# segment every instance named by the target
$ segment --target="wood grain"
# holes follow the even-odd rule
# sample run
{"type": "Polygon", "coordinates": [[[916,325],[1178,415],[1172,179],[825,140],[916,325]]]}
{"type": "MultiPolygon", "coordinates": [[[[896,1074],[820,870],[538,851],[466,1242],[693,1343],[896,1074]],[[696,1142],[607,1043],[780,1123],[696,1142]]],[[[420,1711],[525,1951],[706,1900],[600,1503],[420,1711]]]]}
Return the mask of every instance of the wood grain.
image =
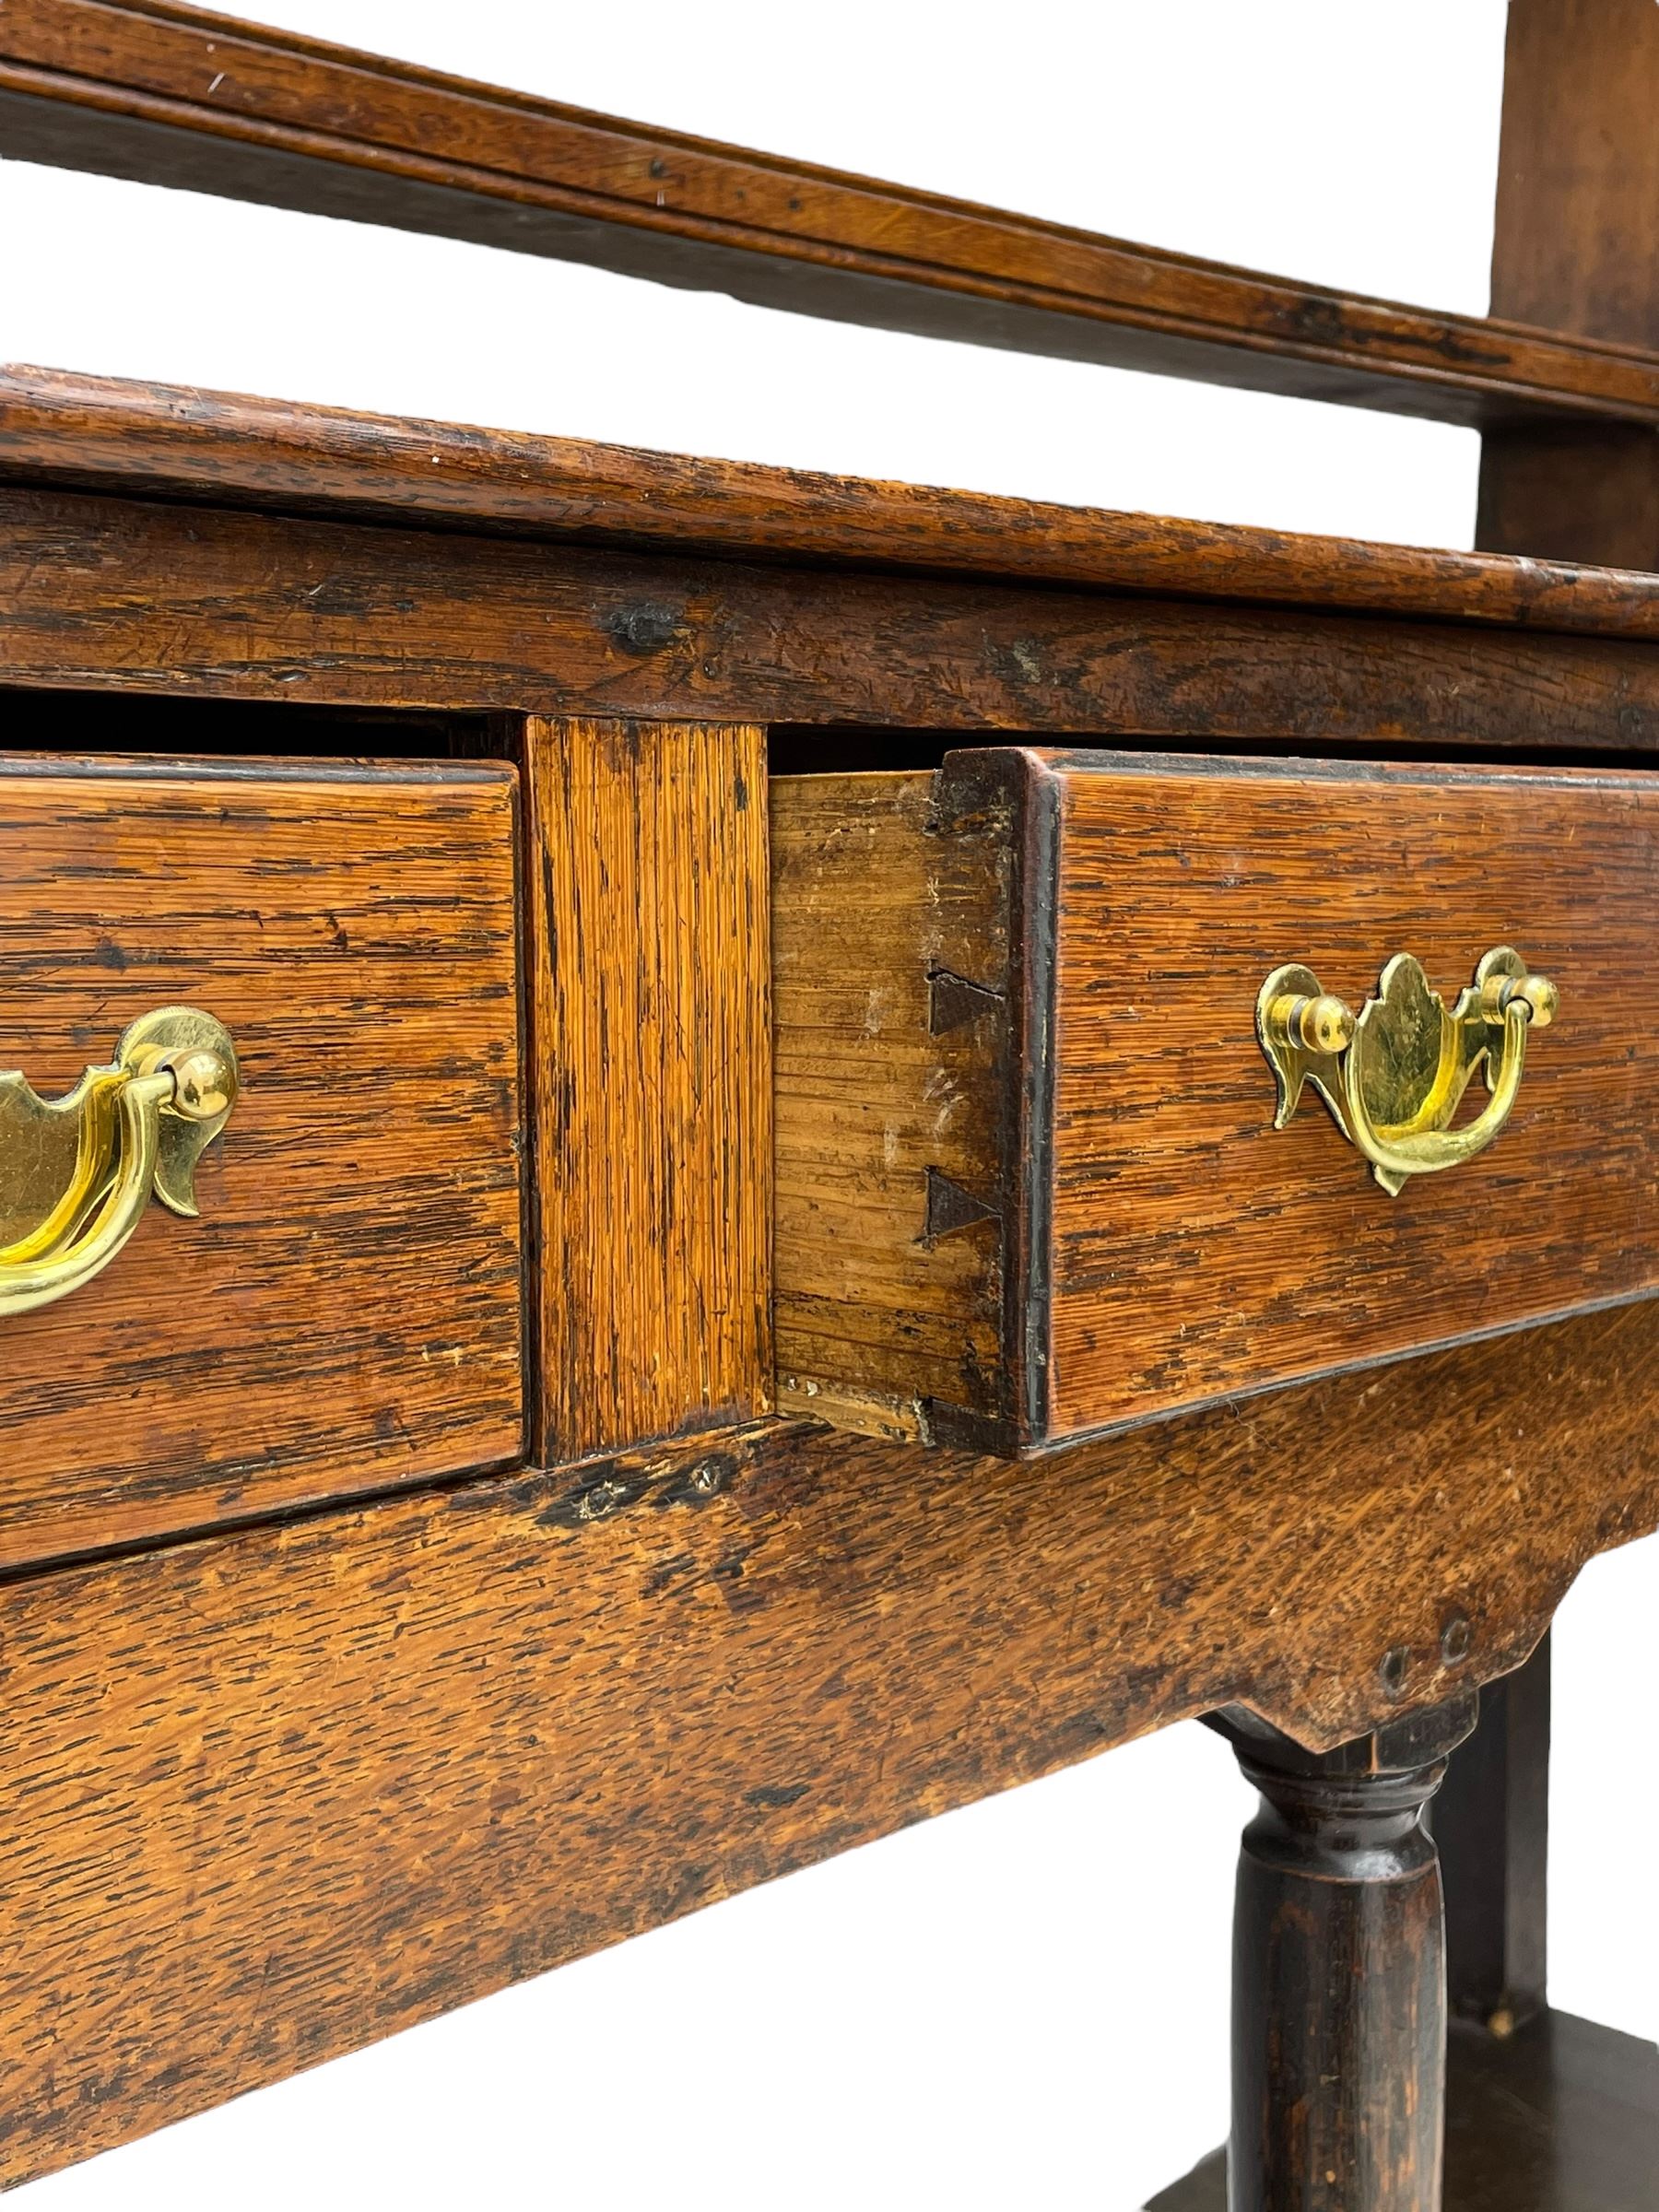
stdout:
{"type": "MultiPolygon", "coordinates": [[[[1646,347],[1659,341],[1659,144],[1651,124],[1659,101],[1659,13],[1641,0],[1512,0],[1509,9],[1491,293],[1493,312],[1601,340],[1646,347]]],[[[1512,426],[1493,432],[1483,443],[1477,543],[1498,550],[1659,568],[1659,438],[1635,426],[1512,426]]]]}
{"type": "Polygon", "coordinates": [[[524,735],[539,1250],[540,1456],[548,1463],[757,1417],[771,1406],[770,1254],[772,1178],[765,747],[759,727],[531,720],[524,735]]]}
{"type": "Polygon", "coordinates": [[[1468,1693],[1320,1757],[1251,1721],[1218,1715],[1215,1724],[1232,1740],[1245,1777],[1260,1793],[1259,1813],[1245,1830],[1236,1883],[1232,1956],[1232,2083],[1229,2171],[1230,2212],[1441,2212],[1447,2030],[1444,1922],[1438,1855],[1422,1818],[1452,1752],[1475,1725],[1477,1700],[1468,1693]]]}
{"type": "Polygon", "coordinates": [[[1645,253],[1659,232],[1659,144],[1650,127],[1659,86],[1659,22],[1641,0],[1512,0],[1507,20],[1502,127],[1493,254],[1496,313],[1639,347],[1659,347],[1659,282],[1645,253]]]}
{"type": "MultiPolygon", "coordinates": [[[[1659,151],[1650,122],[1659,103],[1659,13],[1636,0],[1512,0],[1508,16],[1491,292],[1493,310],[1602,338],[1642,344],[1659,330],[1659,151]]],[[[1544,2005],[1547,1976],[1550,1658],[1547,1641],[1522,1674],[1491,1700],[1476,1743],[1454,1765],[1435,1817],[1445,1867],[1452,2002],[1483,2019],[1500,2012],[1524,2021],[1544,2005]]],[[[1483,440],[1477,544],[1499,550],[1659,566],[1659,440],[1630,425],[1493,431],[1483,440]]],[[[1610,2205],[1618,2192],[1574,2175],[1559,2185],[1610,2205]]],[[[1580,2163],[1562,2142],[1562,2177],[1580,2163]]],[[[1632,2156],[1628,2171],[1653,2170],[1632,2156]]]]}
{"type": "MultiPolygon", "coordinates": [[[[1443,2212],[1648,2212],[1659,2159],[1659,2050],[1650,2041],[1559,2012],[1549,2012],[1503,2041],[1471,2024],[1453,2021],[1449,2038],[1443,2212]]],[[[1146,2212],[1228,2212],[1225,2150],[1214,2153],[1188,2176],[1151,2200],[1146,2212]]]]}
{"type": "Polygon", "coordinates": [[[1659,1059],[1639,1009],[1651,916],[1659,905],[1659,786],[1641,777],[1198,761],[995,749],[950,755],[939,774],[778,780],[780,1351],[786,1381],[807,1375],[837,1418],[872,1393],[887,1418],[1013,1450],[1659,1288],[1659,1059]],[[1358,1008],[1395,951],[1414,951],[1449,998],[1469,982],[1481,953],[1512,942],[1562,987],[1566,1018],[1535,1042],[1512,1125],[1480,1159],[1386,1198],[1310,1091],[1288,1130],[1274,1131],[1275,1084],[1253,1033],[1256,992],[1273,968],[1299,959],[1358,1008]],[[961,1027],[935,1035],[931,977],[944,967],[970,987],[961,1027]],[[940,934],[958,912],[972,924],[953,957],[940,934]]]}
{"type": "Polygon", "coordinates": [[[594,113],[173,5],[114,6],[94,0],[7,0],[0,28],[0,147],[8,155],[568,259],[834,319],[1466,423],[1523,416],[1589,414],[1659,422],[1659,368],[1650,355],[1317,288],[594,113]]]}
{"type": "Polygon", "coordinates": [[[1452,1761],[1430,1817],[1442,1860],[1447,1915],[1449,2001],[1452,2015],[1476,2022],[1524,2023],[1547,2009],[1551,1638],[1547,1637],[1523,1668],[1483,1691],[1479,1729],[1452,1761]]]}
{"type": "Polygon", "coordinates": [[[1659,639],[1659,579],[1622,570],[1586,574],[1583,564],[1382,545],[763,466],[45,370],[0,368],[0,477],[24,482],[97,488],[216,504],[465,527],[472,531],[776,560],[803,559],[1154,594],[1659,639]]]}
{"type": "Polygon", "coordinates": [[[1008,1071],[1006,1030],[993,1018],[1007,983],[1011,826],[1006,810],[947,838],[934,833],[932,774],[778,776],[772,785],[773,969],[777,1185],[773,1271],[781,1405],[875,1434],[919,1436],[933,1397],[1005,1415],[1007,1377],[1002,1356],[1003,1267],[1001,1217],[1011,1206],[1000,1109],[1008,1071]]]}
{"type": "Polygon", "coordinates": [[[1659,659],[1642,642],[1082,594],[1076,591],[619,553],[16,488],[0,491],[0,670],[12,684],[338,706],[475,710],[1041,735],[1119,734],[1136,738],[1320,748],[1395,747],[1458,755],[1488,747],[1641,752],[1659,747],[1659,659]]]}
{"type": "Polygon", "coordinates": [[[65,1092],[138,1015],[173,1002],[198,1004],[225,1022],[239,1046],[245,1087],[225,1135],[203,1161],[196,1223],[154,1208],[109,1272],[66,1301],[6,1322],[0,1380],[0,1568],[510,1460],[522,1451],[519,1074],[513,771],[499,767],[43,763],[0,762],[0,1065],[21,1067],[43,1096],[65,1092]]]}
{"type": "Polygon", "coordinates": [[[788,1870],[1220,1703],[1247,1703],[1320,1747],[1519,1661],[1584,1557],[1659,1524],[1659,1441],[1645,1397],[1659,1351],[1659,1301],[1538,1331],[1501,1368],[1479,1347],[1253,1401],[1086,1447],[1054,1472],[789,1429],[410,1498],[21,1582],[0,1594],[6,1727],[0,2048],[7,2069],[0,2175],[17,2182],[788,1870]],[[1469,1657],[1449,1668],[1441,1641],[1453,1618],[1467,1619],[1469,1657]]]}
{"type": "Polygon", "coordinates": [[[1056,901],[1050,1435],[1659,1288],[1659,1047],[1640,1011],[1659,898],[1659,785],[1638,777],[1202,767],[1186,774],[1117,772],[1096,756],[1076,756],[1045,771],[1063,778],[1056,901]],[[1256,990],[1281,960],[1300,959],[1357,1009],[1394,952],[1414,951],[1447,998],[1467,985],[1484,951],[1508,943],[1560,984],[1563,1018],[1535,1041],[1512,1124],[1480,1159],[1386,1198],[1312,1096],[1283,1133],[1270,1127],[1275,1091],[1253,1030],[1256,990]]]}

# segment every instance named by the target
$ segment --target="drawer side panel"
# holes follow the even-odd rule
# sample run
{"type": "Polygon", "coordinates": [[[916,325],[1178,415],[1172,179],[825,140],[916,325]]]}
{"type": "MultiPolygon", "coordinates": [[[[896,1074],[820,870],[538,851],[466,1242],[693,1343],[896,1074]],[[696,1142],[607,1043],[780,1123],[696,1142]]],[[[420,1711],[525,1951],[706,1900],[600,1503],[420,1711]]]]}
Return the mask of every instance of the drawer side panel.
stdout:
{"type": "Polygon", "coordinates": [[[1012,1380],[1003,1350],[1005,1253],[1010,1223],[1006,1087],[1011,1041],[1008,912],[1011,880],[1008,808],[998,803],[940,830],[931,773],[781,776],[771,784],[776,1124],[776,1320],[781,1406],[882,1436],[921,1434],[932,1399],[997,1420],[1009,1411],[1012,1380]]]}

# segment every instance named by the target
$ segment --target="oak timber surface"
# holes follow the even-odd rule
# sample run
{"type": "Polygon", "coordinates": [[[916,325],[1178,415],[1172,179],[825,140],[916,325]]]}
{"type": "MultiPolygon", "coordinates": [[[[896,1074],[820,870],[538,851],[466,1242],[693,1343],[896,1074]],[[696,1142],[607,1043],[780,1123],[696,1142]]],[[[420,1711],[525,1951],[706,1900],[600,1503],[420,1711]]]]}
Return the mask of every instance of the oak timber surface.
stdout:
{"type": "Polygon", "coordinates": [[[367,516],[531,536],[717,552],[743,559],[829,561],[1129,591],[1659,639],[1659,578],[1630,570],[1370,543],[850,477],[46,370],[0,368],[0,477],[273,509],[367,516]]]}
{"type": "Polygon", "coordinates": [[[1062,736],[1115,733],[1159,741],[1318,748],[1390,746],[1457,754],[1493,747],[1630,753],[1659,749],[1659,654],[1639,641],[1124,596],[940,578],[611,551],[16,488],[0,490],[0,671],[13,683],[359,707],[423,707],[707,721],[816,723],[1062,736]]]}
{"type": "Polygon", "coordinates": [[[1015,1450],[1659,1287],[1659,1061],[1642,1009],[1648,939],[1659,900],[1659,784],[1635,777],[1022,753],[1000,748],[950,753],[940,773],[781,777],[773,783],[779,1163],[778,1348],[786,1405],[879,1433],[945,1430],[959,1410],[1015,1450]],[[1511,943],[1563,991],[1563,1019],[1534,1041],[1511,1124],[1481,1158],[1385,1196],[1310,1088],[1288,1130],[1275,1131],[1276,1083],[1255,1037],[1255,994],[1271,971],[1296,959],[1358,1009],[1395,952],[1415,952],[1449,1004],[1469,984],[1481,954],[1511,943]],[[1043,794],[1058,811],[1053,868],[1034,859],[1043,794]]]}
{"type": "Polygon", "coordinates": [[[779,1385],[782,1406],[878,1435],[920,1435],[927,1401],[1000,1404],[1003,1298],[1002,1217],[1011,1196],[999,1123],[1007,1057],[983,1012],[1006,987],[1011,858],[1006,818],[956,839],[934,834],[932,774],[777,776],[771,787],[777,1191],[773,1255],[779,1385]]]}
{"type": "Polygon", "coordinates": [[[5,1323],[0,1359],[0,1565],[145,1538],[308,1500],[510,1460],[522,1450],[518,1005],[512,771],[497,767],[61,766],[0,762],[0,1066],[20,1067],[43,1096],[65,1092],[139,1015],[173,1002],[199,1005],[230,1030],[242,1064],[242,1096],[199,1171],[200,1220],[182,1221],[154,1206],[109,1271],[65,1301],[5,1323]]]}
{"type": "Polygon", "coordinates": [[[836,319],[1469,423],[1560,416],[1659,421],[1659,363],[1636,351],[1329,290],[586,112],[157,0],[137,7],[85,0],[8,0],[0,21],[0,148],[9,155],[547,254],[836,319]]]}
{"type": "MultiPolygon", "coordinates": [[[[1493,312],[1637,346],[1659,327],[1659,145],[1649,124],[1659,109],[1659,11],[1639,0],[1509,0],[1506,27],[1490,297],[1493,312]]],[[[1522,2015],[1542,2002],[1547,1982],[1549,1803],[1550,1654],[1547,1640],[1527,1667],[1487,1704],[1476,1744],[1453,1770],[1434,1814],[1447,1887],[1449,1962],[1453,2004],[1484,2018],[1505,2003],[1522,2015]]],[[[1659,441],[1626,425],[1586,426],[1547,433],[1519,428],[1483,436],[1476,544],[1486,549],[1659,568],[1659,441]]],[[[1616,2212],[1617,2196],[1596,2187],[1593,2157],[1589,2212],[1616,2212]]],[[[1641,2202],[1651,2202],[1659,2156],[1631,2167],[1645,2177],[1641,2202]]],[[[1509,2198],[1496,2191],[1490,2212],[1512,2212],[1509,2198]]]]}
{"type": "Polygon", "coordinates": [[[530,982],[539,1251],[540,1434],[535,1455],[547,1464],[763,1414],[771,1409],[771,1080],[765,738],[760,728],[532,719],[525,734],[530,982]]]}
{"type": "MultiPolygon", "coordinates": [[[[1637,0],[1512,0],[1508,11],[1492,278],[1493,311],[1605,341],[1649,346],[1659,331],[1659,149],[1650,123],[1659,100],[1659,12],[1637,0]]],[[[1627,424],[1514,426],[1483,441],[1477,542],[1488,547],[1659,568],[1659,441],[1627,424]]]]}
{"type": "MultiPolygon", "coordinates": [[[[1653,2212],[1659,2165],[1659,2051],[1650,2042],[1561,2012],[1547,2012],[1504,2041],[1468,2023],[1453,2023],[1447,2054],[1447,2118],[1443,2212],[1653,2212]]],[[[1227,2212],[1226,2156],[1223,2149],[1149,2202],[1146,2212],[1227,2212]]]]}
{"type": "Polygon", "coordinates": [[[1507,18],[1503,123],[1493,262],[1496,312],[1527,323],[1541,322],[1582,336],[1645,349],[1659,345],[1659,283],[1644,252],[1659,197],[1659,143],[1649,126],[1659,85],[1659,21],[1641,0],[1512,0],[1507,18]]]}
{"type": "Polygon", "coordinates": [[[1312,1744],[1326,1746],[1521,1660],[1581,1560],[1659,1522],[1659,1447],[1645,1397],[1659,1349],[1659,1302],[1540,1330],[1501,1364],[1478,1346],[1145,1430],[1077,1452],[1066,1471],[1007,1466],[788,1428],[379,1504],[39,1577],[0,1591],[0,1676],[6,1725],[0,2046],[6,2056],[0,2176],[18,2181],[773,1876],[1222,1702],[1248,1702],[1312,1744]],[[1468,1623],[1469,1658],[1448,1668],[1441,1643],[1453,1620],[1468,1623]]]}
{"type": "Polygon", "coordinates": [[[1272,763],[1110,768],[1100,755],[1053,760],[1062,812],[1055,888],[1053,1178],[1049,1432],[1053,1435],[1659,1288],[1659,1043],[1643,1010],[1659,890],[1659,782],[1609,775],[1279,767],[1272,763]],[[1448,1005],[1471,982],[1480,956],[1509,945],[1561,989],[1560,1020],[1531,1041],[1521,1094],[1506,1129],[1478,1159],[1385,1196],[1310,1089],[1286,1130],[1272,1128],[1276,1089],[1254,1033],[1255,994],[1273,968],[1295,959],[1358,1011],[1394,953],[1414,953],[1448,1005]]]}

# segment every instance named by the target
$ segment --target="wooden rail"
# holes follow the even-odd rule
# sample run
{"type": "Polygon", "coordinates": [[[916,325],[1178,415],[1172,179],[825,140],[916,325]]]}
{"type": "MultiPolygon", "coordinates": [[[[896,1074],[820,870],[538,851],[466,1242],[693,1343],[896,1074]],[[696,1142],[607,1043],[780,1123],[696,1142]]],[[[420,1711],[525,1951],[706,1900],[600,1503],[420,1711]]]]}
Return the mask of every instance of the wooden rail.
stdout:
{"type": "Polygon", "coordinates": [[[1659,356],[1624,347],[1342,294],[590,113],[175,5],[118,6],[97,0],[6,0],[0,10],[0,154],[487,243],[844,321],[1474,425],[1594,419],[1659,425],[1659,356]]]}
{"type": "Polygon", "coordinates": [[[1614,640],[1659,641],[1659,575],[1524,559],[1366,543],[646,452],[636,449],[23,367],[0,368],[0,483],[71,488],[515,537],[721,557],[736,563],[856,567],[1099,591],[1596,635],[1614,640]]]}

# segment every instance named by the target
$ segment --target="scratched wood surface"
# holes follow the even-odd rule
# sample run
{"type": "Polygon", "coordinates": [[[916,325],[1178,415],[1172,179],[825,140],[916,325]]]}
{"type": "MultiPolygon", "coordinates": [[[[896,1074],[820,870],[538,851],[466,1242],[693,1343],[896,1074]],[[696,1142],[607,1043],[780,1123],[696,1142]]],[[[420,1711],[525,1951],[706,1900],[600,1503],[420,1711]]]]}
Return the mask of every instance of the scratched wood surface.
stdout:
{"type": "Polygon", "coordinates": [[[0,761],[0,1065],[21,1068],[42,1096],[64,1093],[138,1015],[176,1001],[199,1005],[227,1024],[239,1048],[245,1087],[224,1135],[203,1160],[194,1223],[151,1207],[131,1245],[98,1280],[55,1306],[6,1321],[0,1376],[0,1566],[142,1539],[331,1496],[509,1460],[522,1451],[519,1083],[513,771],[503,767],[44,766],[41,771],[0,761]]]}
{"type": "Polygon", "coordinates": [[[1584,564],[1368,543],[765,466],[43,369],[0,367],[0,476],[21,482],[91,487],[216,504],[467,527],[475,531],[773,559],[798,559],[1088,587],[1650,639],[1659,637],[1659,578],[1624,569],[1585,572],[1584,564]]]}
{"type": "Polygon", "coordinates": [[[1641,1011],[1659,899],[1659,785],[1639,777],[1214,767],[1183,773],[1124,773],[1078,755],[1049,771],[1062,778],[1055,962],[1050,1426],[1055,1435],[1659,1288],[1659,1044],[1641,1011]],[[1275,1087],[1253,1032],[1256,991],[1274,966],[1299,959],[1358,1009],[1393,953],[1414,951],[1448,1001],[1470,982],[1481,954],[1510,944],[1562,991],[1560,1020],[1534,1038],[1512,1123],[1479,1159],[1386,1197],[1311,1094],[1285,1132],[1271,1128],[1275,1087]]]}
{"type": "Polygon", "coordinates": [[[553,1461],[764,1414],[772,1404],[770,1254],[772,1173],[765,735],[757,727],[535,719],[525,730],[534,1115],[535,1136],[542,1458],[553,1461]]]}
{"type": "Polygon", "coordinates": [[[1642,641],[1020,587],[1017,584],[616,552],[14,488],[0,491],[0,668],[13,684],[312,704],[832,724],[1057,737],[1115,733],[1152,741],[1463,753],[1488,747],[1645,752],[1659,748],[1659,657],[1642,641]]]}
{"type": "Polygon", "coordinates": [[[801,312],[1465,423],[1589,413],[1659,420],[1659,367],[1650,355],[1319,288],[592,112],[176,5],[112,6],[101,0],[8,0],[0,21],[0,147],[6,154],[588,263],[801,312]]]}
{"type": "Polygon", "coordinates": [[[1180,1715],[1241,1700],[1320,1747],[1519,1661],[1583,1558],[1659,1523],[1659,1441],[1648,1398],[1659,1347],[1659,1301],[1540,1330],[1500,1361],[1475,1347],[1229,1407],[1087,1446],[1054,1472],[787,1427],[390,1501],[21,1582],[0,1592],[6,1735],[0,2010],[6,2181],[45,2171],[776,1875],[1073,1761],[1180,1715]]]}

